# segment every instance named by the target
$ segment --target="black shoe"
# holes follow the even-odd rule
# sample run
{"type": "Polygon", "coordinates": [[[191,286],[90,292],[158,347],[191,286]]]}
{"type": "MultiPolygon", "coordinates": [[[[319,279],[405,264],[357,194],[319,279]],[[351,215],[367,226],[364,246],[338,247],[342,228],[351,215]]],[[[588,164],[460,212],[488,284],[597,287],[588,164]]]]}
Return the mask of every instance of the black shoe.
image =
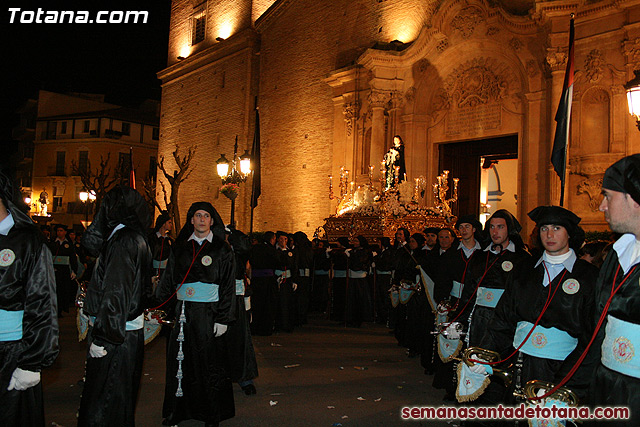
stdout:
{"type": "Polygon", "coordinates": [[[253,384],[249,384],[241,388],[244,391],[245,395],[253,395],[257,394],[257,391],[254,385],[253,384]]]}

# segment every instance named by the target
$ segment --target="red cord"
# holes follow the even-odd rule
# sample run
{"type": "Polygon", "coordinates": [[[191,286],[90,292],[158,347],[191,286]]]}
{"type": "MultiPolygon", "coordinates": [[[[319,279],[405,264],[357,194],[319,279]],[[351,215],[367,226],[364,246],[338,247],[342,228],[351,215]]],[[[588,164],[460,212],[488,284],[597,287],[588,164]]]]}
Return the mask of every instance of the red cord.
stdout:
{"type": "Polygon", "coordinates": [[[200,248],[196,254],[195,249],[195,242],[196,241],[192,240],[193,251],[194,255],[191,263],[182,281],[170,297],[161,304],[159,306],[146,310],[148,311],[152,311],[157,309],[169,302],[185,282],[196,259],[200,252],[204,247],[206,243],[204,241],[202,244],[200,248]]]}

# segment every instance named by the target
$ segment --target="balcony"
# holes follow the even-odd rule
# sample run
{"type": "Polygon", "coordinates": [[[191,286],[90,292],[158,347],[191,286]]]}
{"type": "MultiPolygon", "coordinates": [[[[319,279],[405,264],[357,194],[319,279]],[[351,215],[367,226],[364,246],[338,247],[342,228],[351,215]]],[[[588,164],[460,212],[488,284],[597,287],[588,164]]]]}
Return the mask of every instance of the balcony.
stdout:
{"type": "Polygon", "coordinates": [[[67,176],[65,168],[58,167],[54,166],[48,166],[47,169],[47,176],[56,176],[65,177],[67,176]]]}

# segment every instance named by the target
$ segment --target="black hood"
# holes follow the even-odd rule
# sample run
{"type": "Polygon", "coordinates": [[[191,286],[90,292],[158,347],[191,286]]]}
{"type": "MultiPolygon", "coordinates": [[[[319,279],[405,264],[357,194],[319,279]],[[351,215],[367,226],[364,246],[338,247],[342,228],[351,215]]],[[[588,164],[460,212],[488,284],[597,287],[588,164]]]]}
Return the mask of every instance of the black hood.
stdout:
{"type": "Polygon", "coordinates": [[[106,194],[92,223],[84,234],[82,240],[82,244],[92,255],[97,255],[115,227],[120,224],[122,224],[136,231],[146,238],[146,232],[151,224],[151,216],[146,202],[140,193],[129,187],[117,186],[106,194]]]}
{"type": "Polygon", "coordinates": [[[213,221],[211,228],[214,236],[215,237],[223,241],[225,240],[225,224],[215,208],[208,202],[195,202],[190,207],[187,213],[186,221],[179,233],[176,241],[185,240],[185,241],[194,233],[194,228],[191,221],[195,214],[199,210],[203,210],[209,213],[213,221]]]}

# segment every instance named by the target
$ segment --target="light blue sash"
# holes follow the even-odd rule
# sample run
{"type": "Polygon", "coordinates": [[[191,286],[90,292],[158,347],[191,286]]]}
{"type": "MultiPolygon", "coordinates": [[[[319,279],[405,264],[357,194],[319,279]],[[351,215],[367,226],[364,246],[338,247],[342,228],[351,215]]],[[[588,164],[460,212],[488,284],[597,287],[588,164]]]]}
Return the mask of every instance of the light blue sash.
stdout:
{"type": "MultiPolygon", "coordinates": [[[[126,322],[126,331],[133,331],[141,329],[144,327],[144,314],[140,314],[139,316],[132,320],[126,322]]],[[[89,316],[89,325],[93,326],[95,323],[96,316],[89,316]]]]}
{"type": "Polygon", "coordinates": [[[456,298],[460,299],[462,294],[463,286],[460,282],[456,281],[453,281],[453,285],[451,290],[450,295],[456,298]]]}
{"type": "Polygon", "coordinates": [[[618,319],[608,314],[607,319],[607,325],[605,331],[605,336],[601,348],[601,361],[604,366],[617,372],[636,378],[640,378],[640,357],[636,357],[635,350],[637,347],[640,351],[640,325],[618,319]]]}
{"type": "Polygon", "coordinates": [[[0,309],[0,342],[9,341],[16,341],[22,339],[22,323],[24,311],[8,311],[0,309]]]}
{"type": "Polygon", "coordinates": [[[334,270],[334,274],[333,277],[336,278],[346,278],[347,276],[347,271],[345,270],[334,270]]]}
{"type": "Polygon", "coordinates": [[[69,256],[56,256],[54,257],[53,258],[53,264],[58,265],[70,265],[69,256]]]}
{"type": "Polygon", "coordinates": [[[168,261],[168,259],[166,259],[161,261],[155,260],[153,260],[153,268],[156,269],[160,268],[161,269],[166,269],[168,261]]]}
{"type": "MultiPolygon", "coordinates": [[[[524,353],[531,356],[548,359],[562,361],[577,347],[578,340],[567,333],[556,328],[546,328],[538,325],[520,350],[524,353]]],[[[513,343],[514,349],[520,345],[534,325],[530,322],[520,321],[517,325],[514,337],[513,343]]]]}
{"type": "Polygon", "coordinates": [[[504,289],[492,288],[479,287],[477,291],[476,300],[476,305],[491,308],[495,308],[503,293],[504,293],[504,289]]]}
{"type": "Polygon", "coordinates": [[[194,282],[190,283],[185,283],[178,289],[177,294],[178,300],[196,302],[215,302],[219,301],[219,285],[210,283],[194,282]]]}
{"type": "Polygon", "coordinates": [[[315,270],[315,275],[318,276],[327,276],[329,275],[329,271],[327,270],[315,270]]]}
{"type": "Polygon", "coordinates": [[[236,291],[236,295],[244,295],[245,293],[245,287],[244,280],[242,279],[236,279],[235,281],[236,291]]]}
{"type": "Polygon", "coordinates": [[[367,272],[365,271],[356,271],[349,269],[349,278],[366,278],[367,276],[367,272]]]}
{"type": "Polygon", "coordinates": [[[275,272],[276,276],[280,276],[286,278],[290,278],[291,276],[291,271],[289,270],[282,270],[276,269],[275,272]]]}
{"type": "Polygon", "coordinates": [[[304,277],[309,277],[310,275],[310,269],[306,268],[304,269],[299,269],[299,276],[304,277]]]}
{"type": "Polygon", "coordinates": [[[378,270],[376,268],[376,274],[381,275],[389,275],[393,272],[390,271],[386,271],[378,270]]]}

